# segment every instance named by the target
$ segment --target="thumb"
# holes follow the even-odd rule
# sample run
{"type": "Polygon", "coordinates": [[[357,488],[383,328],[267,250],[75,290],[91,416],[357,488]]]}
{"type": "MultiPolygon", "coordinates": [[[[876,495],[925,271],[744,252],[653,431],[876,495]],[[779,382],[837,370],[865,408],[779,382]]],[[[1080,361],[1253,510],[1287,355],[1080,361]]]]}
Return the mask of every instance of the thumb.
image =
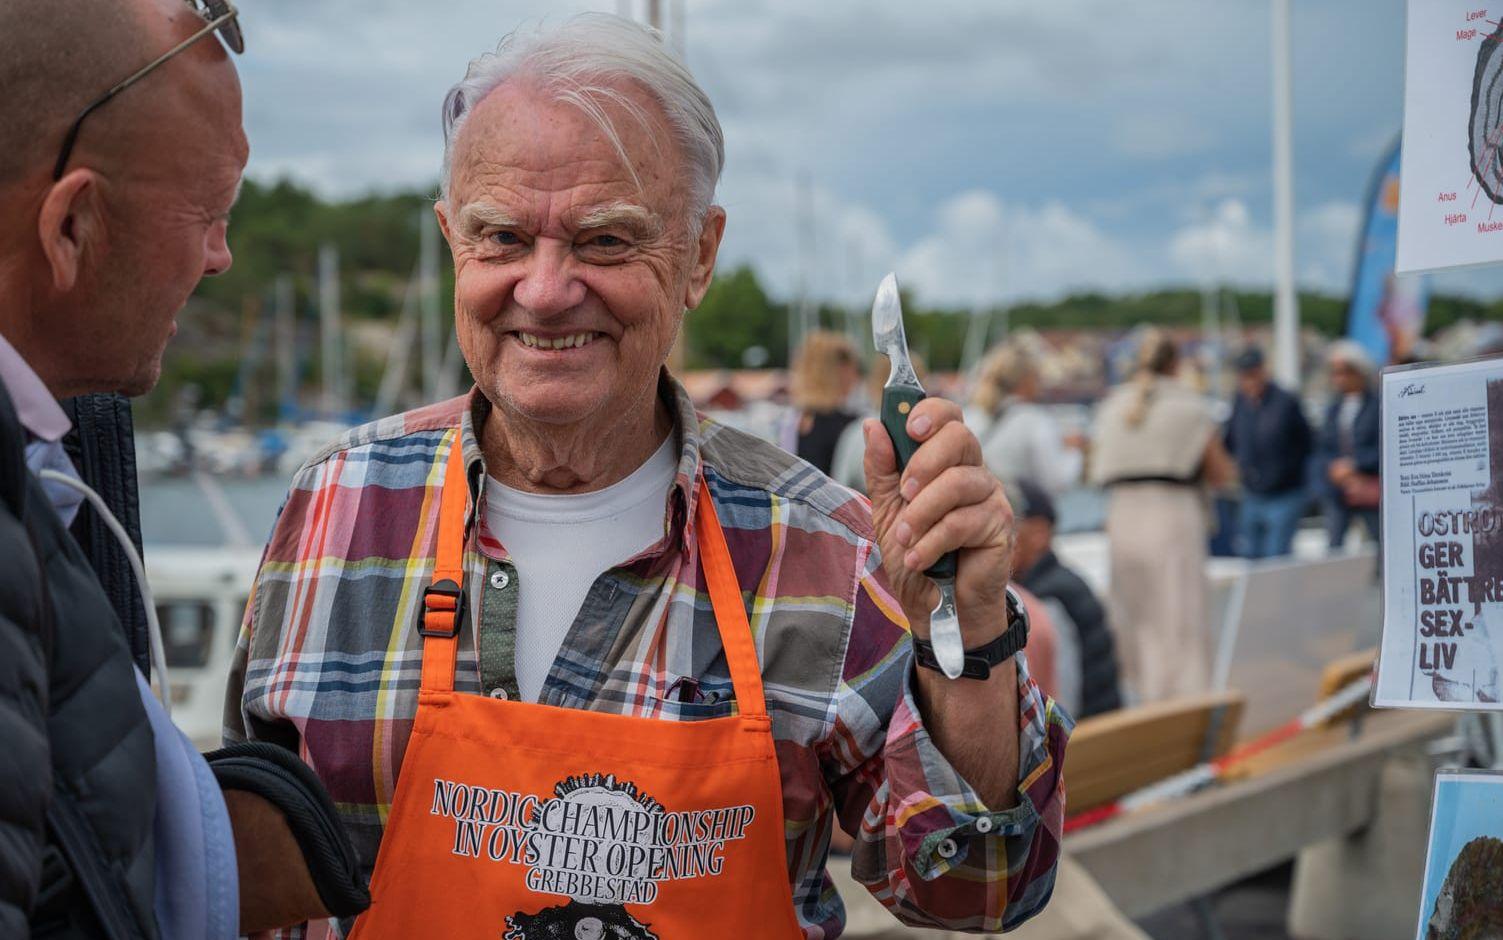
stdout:
{"type": "Polygon", "coordinates": [[[866,444],[863,463],[868,496],[874,505],[881,505],[898,498],[900,477],[895,449],[887,432],[878,420],[869,418],[863,421],[863,431],[866,444]]]}

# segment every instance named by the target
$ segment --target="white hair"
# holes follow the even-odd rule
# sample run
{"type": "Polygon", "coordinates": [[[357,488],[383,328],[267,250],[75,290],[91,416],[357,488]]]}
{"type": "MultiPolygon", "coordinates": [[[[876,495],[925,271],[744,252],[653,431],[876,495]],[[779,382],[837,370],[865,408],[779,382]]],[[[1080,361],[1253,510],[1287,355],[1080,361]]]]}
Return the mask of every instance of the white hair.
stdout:
{"type": "Polygon", "coordinates": [[[1365,384],[1371,385],[1377,374],[1377,367],[1365,347],[1351,339],[1339,339],[1332,342],[1328,348],[1326,357],[1328,362],[1341,362],[1351,367],[1362,377],[1365,384]]]}
{"type": "Polygon", "coordinates": [[[658,103],[674,133],[690,177],[689,207],[698,221],[711,204],[724,162],[723,133],[711,102],[684,65],[669,52],[658,31],[613,14],[587,13],[575,16],[556,28],[519,29],[503,38],[495,50],[471,60],[464,79],[452,87],[445,98],[442,115],[445,144],[442,193],[448,195],[454,145],[472,108],[508,79],[526,76],[559,100],[578,107],[601,129],[639,185],[634,169],[606,106],[613,104],[646,126],[650,116],[618,86],[624,81],[640,86],[658,103]]]}

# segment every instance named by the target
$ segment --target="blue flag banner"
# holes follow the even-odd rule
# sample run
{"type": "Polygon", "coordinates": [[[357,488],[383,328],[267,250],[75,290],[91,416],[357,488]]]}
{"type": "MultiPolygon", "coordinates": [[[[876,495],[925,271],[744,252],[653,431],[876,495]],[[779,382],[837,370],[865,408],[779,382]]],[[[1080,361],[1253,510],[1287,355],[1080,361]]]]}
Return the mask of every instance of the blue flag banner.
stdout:
{"type": "Polygon", "coordinates": [[[1369,195],[1367,213],[1362,227],[1346,323],[1347,337],[1363,345],[1379,365],[1408,360],[1423,329],[1429,298],[1428,278],[1420,274],[1397,279],[1394,274],[1397,242],[1400,166],[1400,144],[1397,140],[1381,161],[1369,195]]]}

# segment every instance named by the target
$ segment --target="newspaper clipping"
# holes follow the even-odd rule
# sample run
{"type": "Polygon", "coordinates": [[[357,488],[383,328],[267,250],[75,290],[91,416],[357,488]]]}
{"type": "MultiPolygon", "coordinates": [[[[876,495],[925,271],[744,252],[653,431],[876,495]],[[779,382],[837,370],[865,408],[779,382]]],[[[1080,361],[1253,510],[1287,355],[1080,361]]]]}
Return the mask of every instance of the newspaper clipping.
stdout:
{"type": "Polygon", "coordinates": [[[1384,633],[1373,705],[1462,709],[1500,709],[1499,659],[1503,636],[1503,358],[1387,372],[1382,376],[1382,494],[1384,633]]]}

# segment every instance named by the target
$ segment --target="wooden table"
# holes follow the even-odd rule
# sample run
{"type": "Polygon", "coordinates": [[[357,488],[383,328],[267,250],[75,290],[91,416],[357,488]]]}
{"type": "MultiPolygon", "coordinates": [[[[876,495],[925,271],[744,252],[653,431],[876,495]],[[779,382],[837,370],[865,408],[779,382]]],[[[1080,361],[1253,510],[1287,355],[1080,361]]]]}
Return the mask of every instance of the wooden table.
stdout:
{"type": "Polygon", "coordinates": [[[1352,834],[1372,819],[1381,766],[1393,755],[1423,747],[1452,728],[1456,716],[1432,712],[1368,711],[1355,739],[1346,725],[1306,733],[1252,759],[1243,777],[1164,805],[1068,835],[1064,846],[1128,917],[1139,917],[1170,905],[1184,903],[1294,857],[1301,849],[1330,838],[1352,834]]]}

